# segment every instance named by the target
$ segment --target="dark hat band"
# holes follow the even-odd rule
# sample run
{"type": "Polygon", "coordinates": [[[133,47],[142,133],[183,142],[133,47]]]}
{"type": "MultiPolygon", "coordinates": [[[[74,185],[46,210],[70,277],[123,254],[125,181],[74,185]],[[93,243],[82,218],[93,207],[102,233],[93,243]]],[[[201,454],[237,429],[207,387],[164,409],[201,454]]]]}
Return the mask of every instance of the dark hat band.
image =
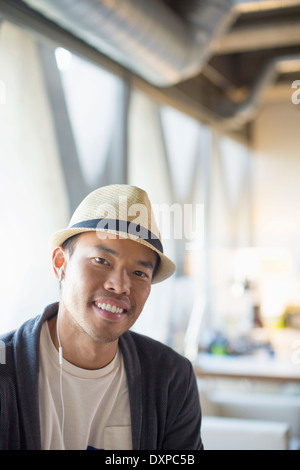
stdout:
{"type": "Polygon", "coordinates": [[[144,227],[138,224],[131,222],[123,220],[116,219],[98,218],[100,219],[92,219],[80,222],[73,225],[68,228],[83,228],[99,230],[111,230],[114,232],[126,233],[134,236],[138,238],[142,239],[151,245],[156,249],[162,253],[163,253],[163,248],[162,244],[160,240],[155,234],[144,227]]]}

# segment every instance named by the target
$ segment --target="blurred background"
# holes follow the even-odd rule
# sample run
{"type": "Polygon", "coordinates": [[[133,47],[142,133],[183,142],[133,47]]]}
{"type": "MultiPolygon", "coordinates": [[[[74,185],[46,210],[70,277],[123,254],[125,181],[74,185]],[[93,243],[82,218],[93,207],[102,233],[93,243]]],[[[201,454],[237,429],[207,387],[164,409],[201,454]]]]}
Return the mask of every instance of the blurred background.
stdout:
{"type": "MultiPolygon", "coordinates": [[[[153,289],[143,313],[134,328],[169,345],[193,361],[203,395],[211,400],[204,413],[213,416],[211,388],[229,391],[251,392],[251,403],[257,393],[295,402],[291,414],[298,419],[298,426],[289,422],[289,438],[300,439],[299,389],[300,375],[300,183],[300,1],[296,0],[150,0],[0,0],[0,247],[1,255],[0,287],[1,299],[0,334],[15,328],[28,319],[41,313],[46,305],[58,299],[58,286],[52,271],[48,240],[52,232],[66,226],[73,211],[84,196],[97,187],[113,183],[130,183],[146,189],[153,203],[179,207],[203,207],[203,226],[190,246],[185,238],[174,237],[176,216],[166,225],[159,219],[159,225],[171,229],[162,232],[165,251],[177,264],[177,275],[153,289]]],[[[280,447],[273,435],[267,442],[280,447]]],[[[286,430],[277,432],[287,442],[286,430]]],[[[195,213],[191,212],[191,223],[195,223],[195,213]]]]}

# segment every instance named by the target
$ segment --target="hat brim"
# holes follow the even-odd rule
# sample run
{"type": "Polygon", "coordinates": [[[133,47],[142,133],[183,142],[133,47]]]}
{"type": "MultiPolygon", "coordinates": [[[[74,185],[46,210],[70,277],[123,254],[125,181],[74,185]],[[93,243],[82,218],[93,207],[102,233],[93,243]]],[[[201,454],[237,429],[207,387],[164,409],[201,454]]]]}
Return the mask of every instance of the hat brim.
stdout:
{"type": "Polygon", "coordinates": [[[160,263],[156,272],[152,279],[152,284],[160,282],[168,278],[173,275],[176,269],[176,265],[165,255],[159,250],[142,238],[134,236],[129,233],[119,233],[118,231],[110,230],[109,229],[105,230],[90,228],[76,228],[72,227],[55,232],[50,239],[50,248],[53,250],[58,247],[62,245],[67,239],[73,236],[81,233],[90,232],[97,232],[114,234],[123,238],[126,238],[141,244],[156,252],[160,258],[160,263]]]}

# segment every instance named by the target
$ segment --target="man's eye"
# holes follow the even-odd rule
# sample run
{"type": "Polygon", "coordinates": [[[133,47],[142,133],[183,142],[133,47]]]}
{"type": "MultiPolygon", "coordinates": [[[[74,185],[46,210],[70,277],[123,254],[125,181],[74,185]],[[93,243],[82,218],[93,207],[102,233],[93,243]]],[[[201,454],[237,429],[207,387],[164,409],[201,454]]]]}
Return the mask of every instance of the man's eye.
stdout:
{"type": "Polygon", "coordinates": [[[99,257],[96,257],[94,258],[97,263],[100,264],[109,264],[108,261],[103,258],[99,257]]]}
{"type": "Polygon", "coordinates": [[[146,273],[145,273],[141,271],[137,270],[134,272],[137,276],[146,278],[148,277],[146,273]]]}

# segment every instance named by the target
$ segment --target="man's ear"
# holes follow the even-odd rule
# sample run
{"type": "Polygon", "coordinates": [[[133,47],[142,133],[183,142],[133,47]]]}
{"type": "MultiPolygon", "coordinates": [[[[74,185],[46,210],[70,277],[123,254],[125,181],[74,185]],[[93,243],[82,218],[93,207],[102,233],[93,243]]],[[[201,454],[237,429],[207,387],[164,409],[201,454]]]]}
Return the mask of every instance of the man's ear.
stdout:
{"type": "Polygon", "coordinates": [[[60,246],[54,249],[52,256],[52,264],[54,271],[55,275],[57,279],[61,280],[61,275],[62,271],[61,271],[66,261],[66,255],[64,249],[60,246]]]}

